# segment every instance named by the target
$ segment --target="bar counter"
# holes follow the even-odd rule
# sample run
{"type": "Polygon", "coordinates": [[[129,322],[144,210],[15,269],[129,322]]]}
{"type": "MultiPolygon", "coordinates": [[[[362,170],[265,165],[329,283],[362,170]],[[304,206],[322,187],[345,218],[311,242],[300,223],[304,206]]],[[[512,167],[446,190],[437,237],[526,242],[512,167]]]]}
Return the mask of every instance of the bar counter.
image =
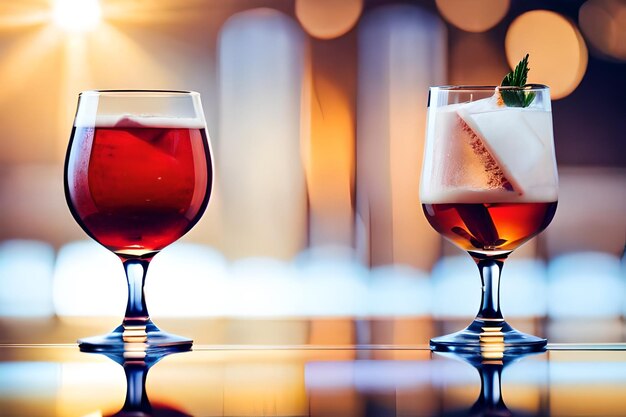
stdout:
{"type": "MultiPolygon", "coordinates": [[[[227,323],[214,320],[188,327],[170,321],[161,327],[196,336],[192,351],[163,355],[143,352],[139,345],[122,354],[83,353],[69,338],[86,330],[66,323],[55,326],[40,324],[39,329],[48,329],[49,333],[36,335],[38,327],[29,322],[19,329],[15,321],[0,323],[3,337],[0,346],[0,416],[59,416],[377,416],[626,416],[626,343],[558,343],[551,340],[545,352],[521,356],[503,354],[463,355],[431,352],[424,337],[434,330],[429,320],[371,322],[335,319],[319,320],[315,323],[302,320],[271,321],[260,319],[227,323]],[[355,335],[368,333],[367,343],[361,343],[355,335]]],[[[446,327],[439,323],[434,331],[446,327]]]]}

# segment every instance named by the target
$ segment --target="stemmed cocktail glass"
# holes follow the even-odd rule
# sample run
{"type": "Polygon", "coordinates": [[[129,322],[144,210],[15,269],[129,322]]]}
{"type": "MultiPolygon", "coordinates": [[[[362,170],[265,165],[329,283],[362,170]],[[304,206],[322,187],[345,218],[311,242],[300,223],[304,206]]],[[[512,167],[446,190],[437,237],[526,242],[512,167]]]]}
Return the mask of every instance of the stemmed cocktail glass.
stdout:
{"type": "Polygon", "coordinates": [[[143,288],[149,263],[157,253],[189,231],[201,217],[208,203],[212,184],[212,163],[207,133],[199,94],[195,92],[175,91],[118,91],[87,91],[80,94],[72,133],[66,157],[64,182],[66,198],[73,217],[89,236],[117,255],[123,263],[128,282],[128,303],[123,323],[110,334],[80,340],[80,349],[88,351],[123,351],[127,343],[141,343],[146,351],[177,351],[190,349],[192,339],[169,334],[157,328],[150,319],[145,301],[143,288]]]}
{"type": "Polygon", "coordinates": [[[505,321],[501,312],[499,299],[500,275],[505,259],[511,252],[547,227],[554,215],[557,204],[558,183],[553,138],[549,88],[542,85],[528,85],[524,87],[476,87],[468,86],[432,87],[430,91],[426,141],[420,193],[423,210],[432,227],[457,246],[470,254],[477,264],[482,278],[482,301],[476,318],[467,328],[456,333],[431,339],[431,348],[440,351],[470,351],[483,350],[491,344],[502,346],[510,353],[542,350],[547,343],[546,339],[518,332],[505,321]]]}

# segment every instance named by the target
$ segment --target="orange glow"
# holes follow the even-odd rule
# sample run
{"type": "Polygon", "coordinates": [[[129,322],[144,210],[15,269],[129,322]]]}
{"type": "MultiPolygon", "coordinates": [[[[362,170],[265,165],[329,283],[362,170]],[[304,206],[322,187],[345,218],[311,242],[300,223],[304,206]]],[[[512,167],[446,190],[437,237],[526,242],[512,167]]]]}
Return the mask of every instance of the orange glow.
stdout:
{"type": "MultiPolygon", "coordinates": [[[[202,72],[197,72],[198,54],[193,56],[184,48],[178,47],[180,41],[153,36],[153,32],[147,31],[145,36],[137,35],[137,25],[117,21],[115,26],[108,23],[110,8],[103,8],[103,17],[107,20],[88,33],[64,33],[52,20],[52,1],[25,0],[17,2],[4,2],[0,6],[0,26],[3,57],[0,63],[0,79],[2,83],[0,102],[7,109],[0,118],[5,140],[0,140],[0,153],[3,162],[14,164],[5,180],[11,183],[4,196],[11,195],[11,204],[7,204],[6,221],[2,228],[4,237],[23,237],[41,239],[59,246],[76,238],[85,238],[67,210],[62,191],[62,166],[69,137],[78,94],[81,90],[95,88],[191,88],[196,83],[188,74],[193,73],[202,79],[211,79],[212,66],[205,66],[202,72]],[[49,212],[47,216],[35,215],[43,200],[49,212]]],[[[149,16],[153,24],[157,24],[154,14],[146,13],[153,7],[117,2],[112,2],[120,7],[112,11],[125,16],[149,16]]],[[[185,30],[189,25],[176,14],[176,26],[167,26],[185,36],[194,37],[196,33],[185,30]]]]}
{"type": "Polygon", "coordinates": [[[309,410],[311,416],[329,416],[358,417],[364,415],[359,395],[354,388],[350,387],[346,388],[341,387],[323,390],[311,390],[309,400],[309,410]]]}
{"type": "MultiPolygon", "coordinates": [[[[82,65],[84,71],[98,81],[98,88],[104,89],[109,88],[120,88],[120,80],[123,80],[124,88],[167,88],[178,84],[181,80],[176,72],[158,62],[156,57],[150,54],[141,47],[139,43],[121,30],[111,24],[103,24],[99,29],[88,37],[88,44],[82,65]],[[123,65],[110,65],[120,57],[124,57],[123,65]]],[[[95,88],[88,79],[82,78],[88,82],[78,87],[83,88],[95,88]]]]}
{"type": "MultiPolygon", "coordinates": [[[[204,17],[207,9],[203,1],[193,2],[185,2],[183,7],[174,7],[173,2],[163,1],[137,1],[115,0],[105,0],[102,5],[102,14],[105,20],[116,24],[120,23],[125,25],[148,24],[153,24],[156,22],[179,22],[183,19],[187,21],[204,17]]],[[[175,4],[182,6],[183,2],[175,4]]],[[[213,11],[213,8],[207,8],[213,11]]]]}
{"type": "Polygon", "coordinates": [[[363,0],[296,0],[295,5],[295,14],[302,26],[311,36],[322,39],[332,39],[343,35],[349,31],[355,25],[361,14],[363,7],[363,0]]]}
{"type": "MultiPolygon", "coordinates": [[[[158,58],[148,54],[133,40],[119,29],[99,21],[99,1],[65,0],[44,2],[26,1],[0,6],[0,30],[15,30],[9,35],[14,38],[3,51],[3,59],[0,65],[0,76],[3,86],[0,96],[0,103],[11,103],[12,112],[11,123],[5,124],[6,137],[19,136],[19,141],[0,142],[0,152],[6,160],[59,162],[63,160],[70,131],[78,93],[85,88],[172,88],[172,83],[178,83],[177,74],[163,68],[167,67],[157,63],[158,58]],[[82,11],[92,14],[92,26],[88,28],[72,27],[73,24],[83,24],[87,18],[73,14],[83,8],[90,9],[82,11]],[[24,88],[27,84],[31,91],[46,91],[45,95],[39,95],[37,100],[27,99],[22,105],[24,88]],[[11,127],[31,125],[28,131],[11,131],[11,127]],[[38,113],[39,123],[32,125],[33,113],[38,113]],[[81,29],[89,29],[89,33],[81,33],[81,29]]],[[[119,15],[130,10],[137,15],[145,15],[145,11],[140,8],[120,7],[115,10],[119,15]]],[[[102,14],[104,18],[109,18],[106,7],[102,14]]]]}
{"type": "Polygon", "coordinates": [[[64,416],[71,415],[77,416],[110,414],[115,410],[120,409],[124,401],[126,385],[123,368],[106,357],[98,355],[93,356],[94,363],[66,362],[61,364],[61,371],[57,401],[56,415],[64,416]]]}
{"type": "Polygon", "coordinates": [[[267,415],[284,416],[307,415],[307,399],[304,381],[304,367],[299,361],[269,360],[260,358],[256,354],[256,359],[246,360],[238,362],[222,361],[215,363],[190,363],[181,368],[182,363],[166,359],[154,367],[148,376],[146,386],[151,401],[163,402],[192,415],[211,415],[238,416],[267,415]]]}
{"type": "Polygon", "coordinates": [[[246,364],[232,364],[226,367],[224,374],[224,379],[226,395],[223,403],[224,415],[262,415],[267,410],[273,410],[274,415],[302,415],[306,413],[307,404],[304,383],[304,373],[301,365],[297,363],[292,364],[288,363],[248,363],[246,364]]]}
{"type": "Polygon", "coordinates": [[[434,416],[439,414],[440,406],[436,393],[429,387],[415,387],[417,388],[399,389],[394,393],[396,406],[396,416],[434,416]]]}
{"type": "Polygon", "coordinates": [[[564,416],[577,415],[619,415],[624,408],[624,381],[615,381],[615,376],[607,374],[607,370],[612,368],[612,365],[621,365],[626,359],[626,351],[616,351],[604,356],[600,361],[591,358],[582,351],[551,351],[550,356],[549,370],[551,378],[548,394],[550,401],[550,415],[560,415],[564,416]],[[561,372],[568,367],[570,371],[567,377],[561,372]]]}
{"type": "Polygon", "coordinates": [[[500,45],[487,34],[477,34],[463,33],[456,37],[454,42],[451,44],[450,59],[450,66],[449,83],[455,85],[499,85],[505,74],[509,72],[508,65],[505,58],[502,53],[500,45]],[[468,62],[473,63],[468,66],[468,62]]]}
{"type": "Polygon", "coordinates": [[[528,82],[545,84],[550,87],[552,100],[565,97],[574,91],[581,81],[586,71],[588,58],[587,49],[583,39],[574,24],[559,14],[544,10],[537,10],[522,14],[512,23],[507,32],[505,41],[506,53],[509,64],[512,69],[526,53],[530,54],[530,71],[528,77],[528,82]]]}
{"type": "Polygon", "coordinates": [[[50,159],[55,144],[54,140],[41,140],[51,136],[48,123],[53,122],[57,103],[53,100],[58,90],[57,75],[61,47],[60,38],[52,26],[43,26],[33,31],[25,31],[3,50],[0,65],[0,78],[2,85],[0,92],[0,103],[7,111],[2,118],[3,136],[4,140],[0,140],[0,153],[4,161],[18,162],[50,159]],[[38,122],[33,124],[33,115],[36,115],[38,122]],[[48,94],[40,94],[44,90],[48,94]]]}
{"type": "Polygon", "coordinates": [[[0,80],[2,80],[2,88],[0,91],[0,103],[4,102],[6,98],[22,91],[25,86],[30,82],[31,78],[38,74],[39,66],[33,63],[41,62],[50,58],[58,49],[60,37],[55,32],[53,28],[49,26],[44,26],[33,33],[22,37],[9,48],[3,49],[0,64],[0,80]]]}
{"type": "Polygon", "coordinates": [[[359,233],[366,237],[370,265],[403,264],[430,269],[439,254],[439,236],[430,226],[422,214],[418,191],[422,160],[426,115],[426,104],[429,86],[444,83],[446,63],[446,27],[439,18],[416,7],[403,5],[380,8],[367,15],[359,27],[359,36],[362,46],[359,50],[359,84],[357,128],[357,209],[362,225],[359,233]]]}
{"type": "Polygon", "coordinates": [[[613,415],[620,410],[619,413],[623,412],[624,406],[623,387],[615,386],[610,383],[606,383],[595,386],[588,385],[579,387],[573,386],[562,386],[551,387],[549,394],[550,402],[550,415],[572,416],[577,415],[604,415],[608,416],[613,415]],[[617,394],[618,390],[622,390],[622,395],[617,394]]]}
{"type": "Polygon", "coordinates": [[[470,32],[483,32],[490,29],[500,22],[509,10],[510,0],[436,0],[436,4],[441,14],[448,22],[461,29],[470,32]]]}
{"type": "Polygon", "coordinates": [[[311,221],[311,237],[314,243],[338,243],[350,246],[352,237],[352,200],[351,202],[354,164],[354,120],[347,95],[340,87],[322,76],[317,75],[312,81],[312,97],[304,108],[310,115],[310,140],[306,147],[308,151],[305,156],[311,221]]]}
{"type": "Polygon", "coordinates": [[[56,151],[58,160],[63,160],[67,147],[67,141],[70,135],[73,119],[75,113],[78,94],[81,91],[92,88],[91,83],[91,73],[88,67],[88,44],[87,39],[81,36],[68,35],[63,44],[63,67],[61,73],[61,80],[62,90],[59,96],[58,110],[58,128],[59,132],[66,132],[57,143],[56,151]]]}
{"type": "Polygon", "coordinates": [[[0,3],[0,29],[4,30],[9,29],[18,29],[40,25],[47,23],[50,17],[50,13],[49,9],[45,3],[21,1],[19,2],[5,2],[0,3]]]}
{"type": "Polygon", "coordinates": [[[178,82],[176,73],[159,64],[131,38],[114,26],[103,22],[97,29],[87,34],[69,33],[64,37],[63,48],[64,67],[60,73],[60,81],[63,88],[59,97],[59,132],[67,132],[59,139],[57,150],[59,160],[63,160],[73,120],[78,95],[81,91],[91,89],[110,89],[121,88],[119,80],[124,80],[123,88],[160,88],[167,89],[178,82]],[[110,64],[119,61],[120,57],[124,57],[122,66],[110,64]]]}
{"type": "Polygon", "coordinates": [[[614,58],[626,61],[626,3],[618,0],[590,0],[583,4],[579,11],[579,22],[581,29],[589,43],[595,48],[601,52],[614,58]]]}
{"type": "MultiPolygon", "coordinates": [[[[418,346],[423,344],[436,334],[433,321],[428,317],[412,317],[410,318],[394,318],[375,320],[371,321],[371,340],[373,344],[382,344],[380,345],[392,344],[396,346],[418,346]]],[[[371,352],[372,358],[379,360],[428,360],[430,353],[426,351],[420,351],[409,349],[399,349],[397,350],[379,350],[371,352]]]]}
{"type": "MultiPolygon", "coordinates": [[[[506,391],[504,394],[504,401],[510,409],[517,410],[522,410],[531,415],[540,415],[541,411],[541,388],[537,386],[532,386],[528,384],[520,383],[510,383],[506,385],[506,391]]],[[[505,379],[506,377],[506,369],[505,372],[505,379]]]]}
{"type": "MultiPolygon", "coordinates": [[[[426,118],[426,110],[423,105],[426,101],[427,90],[419,85],[426,80],[418,80],[409,76],[406,80],[400,77],[391,77],[389,88],[389,146],[391,206],[391,219],[393,231],[392,242],[394,263],[414,265],[428,270],[436,256],[433,252],[438,250],[436,235],[422,214],[419,196],[419,184],[422,165],[423,144],[426,118]]],[[[430,74],[434,79],[437,75],[430,74]]]]}
{"type": "MultiPolygon", "coordinates": [[[[352,319],[338,319],[326,319],[314,320],[310,322],[308,339],[308,343],[312,345],[352,345],[356,342],[356,338],[354,326],[352,319]]],[[[350,359],[354,357],[354,351],[346,351],[346,359],[350,359]]]]}

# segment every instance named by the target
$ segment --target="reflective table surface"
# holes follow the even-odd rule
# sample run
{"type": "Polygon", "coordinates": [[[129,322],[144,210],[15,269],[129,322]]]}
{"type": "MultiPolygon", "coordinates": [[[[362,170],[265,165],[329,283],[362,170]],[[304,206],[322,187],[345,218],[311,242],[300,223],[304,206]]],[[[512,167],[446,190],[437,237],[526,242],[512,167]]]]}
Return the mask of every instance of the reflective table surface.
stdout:
{"type": "Polygon", "coordinates": [[[144,352],[140,346],[130,347],[124,354],[110,355],[80,352],[75,344],[1,343],[0,348],[0,416],[370,416],[626,416],[626,343],[585,344],[553,343],[546,352],[524,356],[511,356],[494,353],[474,356],[432,353],[425,344],[407,345],[289,344],[273,345],[251,344],[222,345],[216,344],[196,344],[192,351],[161,356],[144,352]]]}

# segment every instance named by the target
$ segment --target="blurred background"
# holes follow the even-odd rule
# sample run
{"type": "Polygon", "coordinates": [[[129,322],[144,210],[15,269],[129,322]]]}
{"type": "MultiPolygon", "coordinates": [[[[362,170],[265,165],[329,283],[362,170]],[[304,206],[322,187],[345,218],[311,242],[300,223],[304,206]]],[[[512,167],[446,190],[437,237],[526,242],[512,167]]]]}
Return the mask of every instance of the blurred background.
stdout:
{"type": "Polygon", "coordinates": [[[189,234],[156,257],[147,276],[147,303],[156,323],[177,327],[200,342],[276,343],[426,343],[431,335],[457,329],[475,315],[480,297],[480,278],[470,257],[442,240],[422,215],[418,191],[429,86],[445,84],[496,84],[528,52],[530,56],[529,82],[550,85],[560,185],[558,214],[545,232],[512,255],[503,273],[503,313],[521,329],[549,336],[551,341],[626,341],[626,266],[623,254],[626,235],[626,0],[413,0],[0,0],[0,9],[0,341],[74,341],[76,337],[109,330],[120,322],[126,301],[126,285],[120,260],[87,237],[70,216],[63,193],[63,163],[79,92],[88,89],[177,89],[200,91],[211,138],[216,173],[213,194],[205,216],[189,234]],[[262,327],[248,325],[264,318],[262,327]]]}

